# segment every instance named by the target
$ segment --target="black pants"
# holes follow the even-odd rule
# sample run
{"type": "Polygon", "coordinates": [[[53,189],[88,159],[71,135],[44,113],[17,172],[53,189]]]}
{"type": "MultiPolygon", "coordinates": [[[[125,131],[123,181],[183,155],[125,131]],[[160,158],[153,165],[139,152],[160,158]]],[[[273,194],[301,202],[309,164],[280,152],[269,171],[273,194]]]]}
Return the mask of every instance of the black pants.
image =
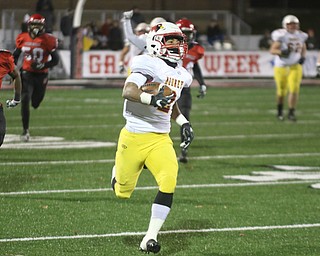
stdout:
{"type": "Polygon", "coordinates": [[[0,102],[0,148],[3,143],[6,131],[6,120],[5,118],[2,104],[0,102]]]}
{"type": "Polygon", "coordinates": [[[48,73],[39,73],[23,71],[21,73],[22,86],[21,99],[21,112],[23,129],[29,129],[30,109],[30,101],[33,108],[37,109],[44,98],[48,81],[48,73]]]}

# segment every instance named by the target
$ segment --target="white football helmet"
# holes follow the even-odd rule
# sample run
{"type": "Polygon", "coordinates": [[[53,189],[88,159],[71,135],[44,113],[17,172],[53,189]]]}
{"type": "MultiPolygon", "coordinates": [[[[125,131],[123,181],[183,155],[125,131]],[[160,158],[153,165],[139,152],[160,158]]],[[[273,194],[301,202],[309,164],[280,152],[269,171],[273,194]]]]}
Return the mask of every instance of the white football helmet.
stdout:
{"type": "Polygon", "coordinates": [[[140,23],[135,27],[134,31],[135,29],[135,32],[141,32],[145,33],[149,32],[150,28],[150,26],[146,23],[142,22],[144,23],[140,23]]]}
{"type": "Polygon", "coordinates": [[[149,54],[156,56],[160,58],[168,60],[175,63],[179,61],[184,57],[187,52],[187,45],[185,36],[176,24],[169,22],[164,22],[152,27],[151,27],[150,31],[147,35],[146,40],[146,48],[149,54]],[[166,43],[170,39],[179,39],[177,44],[166,43]]]}
{"type": "Polygon", "coordinates": [[[150,27],[152,27],[160,23],[165,22],[167,21],[163,18],[161,17],[155,17],[155,18],[151,20],[150,25],[150,27]]]}
{"type": "Polygon", "coordinates": [[[292,15],[287,15],[283,18],[282,22],[282,25],[284,29],[287,29],[287,24],[291,23],[295,23],[299,24],[299,20],[296,16],[292,15]]]}

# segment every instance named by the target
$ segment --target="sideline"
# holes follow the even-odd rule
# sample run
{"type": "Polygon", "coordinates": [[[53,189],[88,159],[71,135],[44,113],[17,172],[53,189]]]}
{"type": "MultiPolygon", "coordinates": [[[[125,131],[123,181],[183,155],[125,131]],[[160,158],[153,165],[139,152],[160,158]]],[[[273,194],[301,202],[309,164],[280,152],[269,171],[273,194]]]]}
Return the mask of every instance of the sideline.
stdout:
{"type": "MultiPolygon", "coordinates": [[[[313,179],[315,180],[292,181],[270,182],[259,182],[237,183],[232,183],[210,184],[201,184],[181,185],[177,185],[176,188],[179,189],[206,188],[210,188],[233,187],[240,187],[253,186],[276,185],[291,185],[311,183],[315,183],[320,182],[320,180],[313,179]]],[[[6,192],[0,192],[0,196],[23,195],[46,194],[70,193],[87,193],[104,192],[113,191],[112,188],[98,188],[96,189],[79,189],[67,190],[69,189],[61,190],[53,190],[31,191],[6,192]]],[[[136,191],[141,190],[154,190],[158,189],[158,186],[147,186],[143,187],[136,187],[135,189],[136,191]]]]}

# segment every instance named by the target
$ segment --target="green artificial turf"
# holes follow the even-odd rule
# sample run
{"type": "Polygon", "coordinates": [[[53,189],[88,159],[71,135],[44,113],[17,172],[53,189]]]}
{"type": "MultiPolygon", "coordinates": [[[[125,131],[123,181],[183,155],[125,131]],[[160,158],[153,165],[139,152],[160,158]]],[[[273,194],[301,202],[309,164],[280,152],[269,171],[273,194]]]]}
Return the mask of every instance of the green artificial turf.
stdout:
{"type": "MultiPolygon", "coordinates": [[[[253,172],[277,171],[273,165],[310,167],[310,170],[299,170],[301,176],[308,173],[320,175],[320,86],[302,86],[297,111],[297,123],[276,120],[275,90],[271,87],[217,88],[210,87],[205,99],[198,99],[196,88],[192,88],[193,100],[191,122],[195,132],[195,138],[189,150],[189,163],[180,165],[178,182],[171,211],[158,237],[162,247],[158,255],[263,256],[320,256],[320,206],[319,202],[320,190],[309,188],[312,183],[319,183],[320,179],[304,181],[300,178],[258,183],[224,177],[235,175],[249,175],[253,172]]],[[[151,205],[157,192],[156,183],[147,169],[141,174],[136,190],[128,201],[117,199],[111,190],[110,177],[116,147],[57,148],[53,149],[27,147],[35,136],[61,137],[71,145],[77,142],[117,142],[119,132],[123,125],[121,89],[49,90],[41,106],[36,110],[31,110],[30,130],[31,139],[25,148],[12,148],[5,145],[19,142],[5,142],[0,152],[0,255],[48,256],[67,255],[80,256],[121,255],[142,255],[137,249],[149,222],[151,205]]],[[[20,108],[5,110],[7,122],[7,134],[19,135],[21,131],[20,108]]],[[[173,121],[171,136],[179,155],[179,128],[173,121]]],[[[2,102],[13,93],[4,89],[1,94],[2,102]]]]}

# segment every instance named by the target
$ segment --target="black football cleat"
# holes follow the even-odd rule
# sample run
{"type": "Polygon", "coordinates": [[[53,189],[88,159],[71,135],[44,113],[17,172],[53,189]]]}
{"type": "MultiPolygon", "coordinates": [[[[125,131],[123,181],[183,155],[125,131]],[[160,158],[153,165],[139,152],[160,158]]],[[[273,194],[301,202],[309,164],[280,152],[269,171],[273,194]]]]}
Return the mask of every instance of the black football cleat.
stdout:
{"type": "Polygon", "coordinates": [[[277,119],[280,121],[284,121],[284,117],[281,113],[280,115],[277,115],[277,119]]]}
{"type": "Polygon", "coordinates": [[[28,129],[24,129],[22,135],[20,136],[20,140],[23,142],[28,142],[30,138],[30,134],[28,129]]]}
{"type": "Polygon", "coordinates": [[[179,162],[183,163],[187,163],[188,162],[187,155],[187,150],[186,149],[182,149],[181,151],[181,155],[179,157],[179,162]]]}
{"type": "Polygon", "coordinates": [[[293,122],[297,121],[297,119],[294,113],[289,113],[288,116],[288,120],[293,121],[293,122]]]}
{"type": "Polygon", "coordinates": [[[141,244],[140,247],[140,251],[144,252],[148,254],[151,252],[155,254],[159,252],[161,248],[161,246],[158,242],[153,239],[151,239],[147,241],[146,246],[145,248],[142,248],[141,244]]]}

